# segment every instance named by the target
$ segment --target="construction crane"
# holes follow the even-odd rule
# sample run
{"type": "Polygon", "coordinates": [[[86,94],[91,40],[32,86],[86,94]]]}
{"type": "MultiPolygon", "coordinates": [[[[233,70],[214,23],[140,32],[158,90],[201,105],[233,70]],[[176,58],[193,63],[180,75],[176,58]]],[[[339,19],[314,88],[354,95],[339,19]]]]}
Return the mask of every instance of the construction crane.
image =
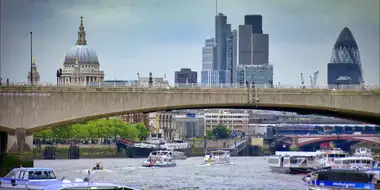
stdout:
{"type": "Polygon", "coordinates": [[[304,80],[303,73],[301,73],[301,84],[302,84],[301,88],[305,88],[304,84],[304,80]]]}

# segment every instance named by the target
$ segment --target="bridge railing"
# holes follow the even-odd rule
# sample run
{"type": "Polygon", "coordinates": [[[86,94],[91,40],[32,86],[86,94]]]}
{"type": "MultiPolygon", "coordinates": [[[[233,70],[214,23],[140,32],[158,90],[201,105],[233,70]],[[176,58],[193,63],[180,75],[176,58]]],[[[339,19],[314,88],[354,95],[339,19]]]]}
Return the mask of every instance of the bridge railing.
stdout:
{"type": "Polygon", "coordinates": [[[270,89],[274,88],[279,89],[313,89],[328,90],[326,89],[335,90],[380,90],[380,85],[318,85],[314,86],[308,85],[298,85],[278,84],[274,85],[266,84],[236,84],[203,84],[199,83],[181,84],[154,84],[150,85],[146,83],[126,82],[111,82],[95,83],[73,84],[68,84],[40,83],[32,85],[27,82],[12,82],[8,84],[2,83],[0,86],[21,87],[27,87],[31,86],[42,87],[63,87],[61,88],[70,87],[90,87],[99,88],[103,87],[116,88],[148,88],[171,89],[175,88],[182,89],[195,89],[197,88],[202,89],[206,89],[237,88],[245,88],[270,89]]]}

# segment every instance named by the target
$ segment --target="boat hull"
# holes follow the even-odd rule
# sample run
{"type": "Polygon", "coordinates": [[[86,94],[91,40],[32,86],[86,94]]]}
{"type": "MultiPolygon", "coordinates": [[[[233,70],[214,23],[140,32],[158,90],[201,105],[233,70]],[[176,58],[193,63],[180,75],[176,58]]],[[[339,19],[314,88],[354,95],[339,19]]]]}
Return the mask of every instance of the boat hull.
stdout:
{"type": "Polygon", "coordinates": [[[272,172],[287,174],[306,174],[311,172],[316,171],[316,170],[312,168],[296,167],[270,167],[272,172]]]}
{"type": "MultiPolygon", "coordinates": [[[[127,148],[127,151],[130,152],[129,155],[129,157],[134,158],[145,158],[149,156],[151,152],[156,151],[162,150],[166,150],[167,149],[150,148],[132,147],[131,148],[127,148]]],[[[191,148],[188,148],[184,149],[175,149],[175,151],[184,152],[186,156],[187,155],[190,155],[192,151],[192,149],[191,148]]]]}
{"type": "Polygon", "coordinates": [[[143,164],[142,167],[175,167],[176,165],[176,163],[172,163],[168,164],[143,164]]]}

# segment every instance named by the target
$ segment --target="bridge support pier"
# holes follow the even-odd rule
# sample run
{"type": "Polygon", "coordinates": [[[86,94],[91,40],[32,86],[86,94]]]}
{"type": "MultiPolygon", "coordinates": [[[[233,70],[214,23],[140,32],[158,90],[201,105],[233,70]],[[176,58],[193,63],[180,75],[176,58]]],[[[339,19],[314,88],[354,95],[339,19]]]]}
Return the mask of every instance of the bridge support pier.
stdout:
{"type": "Polygon", "coordinates": [[[24,128],[17,128],[15,129],[15,133],[14,135],[8,134],[7,147],[7,152],[13,152],[11,153],[18,152],[25,152],[32,151],[33,147],[33,136],[26,136],[26,129],[24,128]]]}

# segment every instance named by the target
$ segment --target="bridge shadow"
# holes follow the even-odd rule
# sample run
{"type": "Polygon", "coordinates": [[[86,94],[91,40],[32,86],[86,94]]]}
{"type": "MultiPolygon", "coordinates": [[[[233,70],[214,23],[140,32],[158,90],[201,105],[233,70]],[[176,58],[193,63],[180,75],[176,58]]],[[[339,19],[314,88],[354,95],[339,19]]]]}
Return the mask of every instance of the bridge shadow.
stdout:
{"type": "MultiPolygon", "coordinates": [[[[132,110],[117,112],[96,115],[68,120],[41,126],[39,126],[27,129],[27,135],[31,135],[33,133],[38,132],[46,128],[69,124],[95,119],[109,117],[126,114],[137,113],[145,113],[163,111],[167,111],[189,109],[252,109],[265,110],[278,111],[293,112],[304,115],[311,114],[321,115],[341,118],[360,121],[365,123],[369,123],[373,124],[380,125],[380,113],[366,112],[362,111],[342,109],[325,107],[313,106],[298,105],[286,104],[263,104],[245,103],[241,104],[233,103],[224,103],[222,104],[204,104],[182,105],[175,106],[155,107],[132,110]]],[[[12,132],[14,131],[14,129],[4,128],[5,129],[12,132]]]]}

